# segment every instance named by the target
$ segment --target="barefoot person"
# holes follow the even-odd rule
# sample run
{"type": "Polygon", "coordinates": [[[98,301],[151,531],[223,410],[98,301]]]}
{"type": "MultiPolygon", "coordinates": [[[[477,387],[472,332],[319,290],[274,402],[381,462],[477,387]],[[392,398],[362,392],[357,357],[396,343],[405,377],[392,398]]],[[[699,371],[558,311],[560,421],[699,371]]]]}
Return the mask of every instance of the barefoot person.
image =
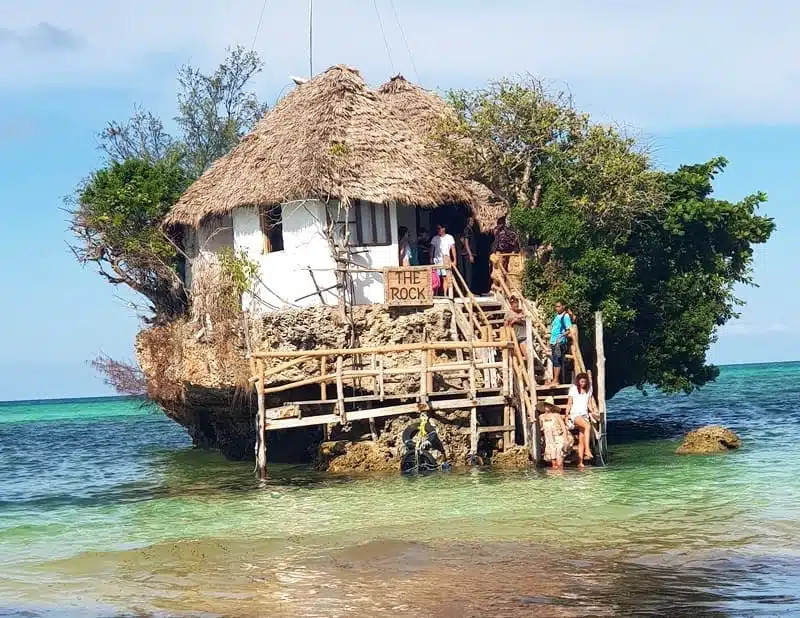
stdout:
{"type": "Polygon", "coordinates": [[[567,336],[572,324],[571,318],[567,312],[564,303],[559,301],[555,305],[556,314],[552,322],[551,331],[550,343],[553,368],[553,378],[550,384],[552,386],[560,384],[560,379],[567,349],[568,340],[567,336]]]}
{"type": "Polygon", "coordinates": [[[574,384],[570,388],[566,411],[569,429],[577,428],[579,432],[578,449],[578,467],[583,468],[585,459],[592,460],[594,456],[591,450],[591,435],[592,429],[591,416],[596,416],[597,412],[592,394],[592,389],[588,374],[582,372],[576,376],[574,384]]]}
{"type": "Polygon", "coordinates": [[[523,359],[527,361],[526,330],[526,319],[523,311],[521,307],[519,296],[513,295],[509,300],[510,310],[506,313],[505,322],[505,326],[512,328],[519,344],[523,359]]]}

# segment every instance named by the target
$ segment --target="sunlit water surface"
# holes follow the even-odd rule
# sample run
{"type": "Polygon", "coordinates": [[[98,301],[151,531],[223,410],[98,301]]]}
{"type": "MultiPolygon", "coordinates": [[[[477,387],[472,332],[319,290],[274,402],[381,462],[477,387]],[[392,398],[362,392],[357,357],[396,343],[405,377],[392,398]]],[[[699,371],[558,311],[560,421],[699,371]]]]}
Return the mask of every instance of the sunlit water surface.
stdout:
{"type": "Polygon", "coordinates": [[[390,616],[757,615],[800,615],[800,482],[796,468],[800,363],[725,368],[718,382],[691,396],[668,397],[625,392],[610,402],[610,461],[608,467],[558,473],[539,471],[503,473],[477,469],[407,478],[394,475],[338,477],[313,473],[305,468],[272,466],[266,487],[255,481],[251,464],[227,462],[218,455],[193,449],[182,430],[155,411],[125,400],[0,404],[0,616],[390,616]],[[745,447],[732,454],[703,457],[678,456],[673,453],[684,430],[708,423],[721,423],[740,433],[745,447]]]}

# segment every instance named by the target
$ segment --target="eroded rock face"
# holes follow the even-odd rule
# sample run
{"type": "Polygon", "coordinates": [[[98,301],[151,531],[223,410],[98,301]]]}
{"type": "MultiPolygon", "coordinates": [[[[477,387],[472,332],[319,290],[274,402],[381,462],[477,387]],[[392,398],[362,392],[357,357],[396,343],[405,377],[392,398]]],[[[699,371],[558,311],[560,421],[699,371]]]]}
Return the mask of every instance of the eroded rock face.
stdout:
{"type": "MultiPolygon", "coordinates": [[[[136,349],[138,361],[148,380],[149,395],[169,417],[185,427],[196,446],[217,448],[229,459],[252,459],[255,439],[256,402],[248,382],[250,373],[242,320],[213,323],[209,320],[179,320],[167,326],[149,328],[138,333],[136,349]]],[[[408,309],[388,309],[379,305],[352,308],[352,321],[341,319],[337,308],[324,306],[276,312],[249,321],[252,350],[305,350],[349,347],[354,332],[359,346],[375,346],[451,339],[451,316],[448,308],[439,306],[424,310],[408,309]]],[[[268,433],[268,457],[270,461],[285,460],[299,453],[306,460],[322,439],[322,428],[310,428],[268,433]]],[[[319,393],[318,386],[311,389],[297,389],[268,397],[267,407],[278,407],[285,401],[316,399],[319,393]]],[[[301,379],[317,367],[299,365],[273,378],[277,383],[301,379]]],[[[417,389],[412,376],[401,376],[394,385],[387,383],[386,393],[401,393],[417,389]]],[[[387,358],[386,368],[408,362],[407,355],[397,354],[387,358]]],[[[394,435],[390,429],[386,433],[388,441],[394,435]]]]}
{"type": "MultiPolygon", "coordinates": [[[[375,420],[379,436],[376,442],[369,440],[369,426],[367,421],[354,423],[349,427],[336,427],[332,429],[331,439],[320,444],[315,461],[315,468],[332,472],[359,471],[400,471],[400,463],[405,450],[402,436],[405,429],[419,422],[418,418],[405,415],[375,420]]],[[[469,411],[450,411],[446,414],[429,413],[429,420],[435,425],[437,433],[445,448],[444,456],[438,458],[440,464],[446,461],[455,467],[467,465],[469,458],[470,443],[469,430],[469,411]]]]}
{"type": "Polygon", "coordinates": [[[684,438],[683,442],[676,452],[679,454],[706,454],[726,452],[740,448],[741,444],[740,438],[732,431],[719,425],[709,425],[689,432],[684,438]]]}

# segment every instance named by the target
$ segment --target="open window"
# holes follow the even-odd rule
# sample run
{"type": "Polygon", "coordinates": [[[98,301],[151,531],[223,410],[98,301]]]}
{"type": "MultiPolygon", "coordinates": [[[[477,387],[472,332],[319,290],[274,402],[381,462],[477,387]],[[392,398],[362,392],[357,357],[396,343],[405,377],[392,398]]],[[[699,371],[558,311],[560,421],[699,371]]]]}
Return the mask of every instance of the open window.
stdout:
{"type": "Polygon", "coordinates": [[[358,246],[383,246],[390,245],[392,241],[390,219],[390,210],[388,205],[368,202],[360,200],[354,200],[350,209],[354,211],[354,221],[355,241],[358,246]]]}
{"type": "Polygon", "coordinates": [[[284,250],[282,215],[281,204],[271,206],[261,207],[259,211],[260,226],[264,241],[263,253],[270,253],[284,250]]]}

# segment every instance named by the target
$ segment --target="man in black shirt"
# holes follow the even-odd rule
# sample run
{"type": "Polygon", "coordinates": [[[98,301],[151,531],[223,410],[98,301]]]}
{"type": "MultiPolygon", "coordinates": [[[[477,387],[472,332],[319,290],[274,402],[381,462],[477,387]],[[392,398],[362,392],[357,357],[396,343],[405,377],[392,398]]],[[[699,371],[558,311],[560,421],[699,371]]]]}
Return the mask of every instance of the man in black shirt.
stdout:
{"type": "Polygon", "coordinates": [[[458,257],[459,261],[458,268],[463,276],[469,290],[473,291],[473,268],[477,250],[474,226],[475,224],[474,218],[471,214],[467,220],[466,225],[462,233],[458,247],[458,257]]]}

